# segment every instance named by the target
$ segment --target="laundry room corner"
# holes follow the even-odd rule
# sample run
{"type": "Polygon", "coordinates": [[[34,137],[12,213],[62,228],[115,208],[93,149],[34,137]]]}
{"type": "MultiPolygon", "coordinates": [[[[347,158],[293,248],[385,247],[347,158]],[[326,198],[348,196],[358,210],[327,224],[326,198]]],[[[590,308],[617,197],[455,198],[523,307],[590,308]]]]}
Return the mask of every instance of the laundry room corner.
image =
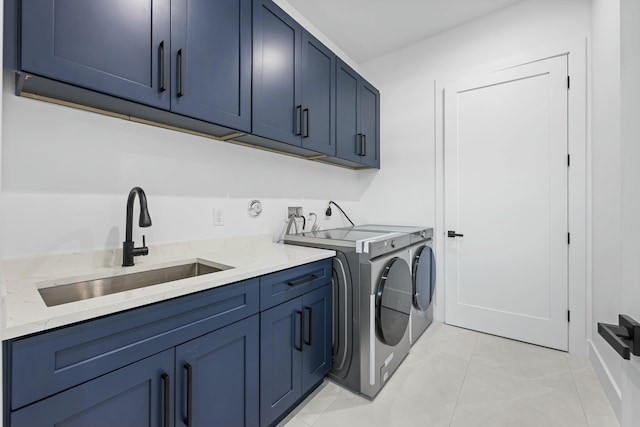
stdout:
{"type": "MultiPolygon", "coordinates": [[[[361,199],[363,221],[371,223],[389,222],[393,217],[396,224],[400,218],[407,223],[431,224],[435,226],[434,241],[438,271],[434,317],[444,321],[444,261],[445,237],[443,201],[445,196],[442,178],[443,169],[442,136],[442,93],[445,83],[473,72],[486,72],[516,64],[526,57],[553,55],[572,52],[569,67],[574,90],[569,101],[584,104],[579,107],[571,104],[571,111],[582,116],[582,122],[570,136],[580,141],[579,153],[572,149],[572,174],[585,177],[586,99],[586,37],[590,32],[590,9],[585,2],[572,0],[565,2],[521,2],[458,28],[452,29],[393,53],[363,64],[362,69],[369,74],[381,90],[383,118],[381,125],[381,135],[385,140],[392,141],[393,149],[389,156],[384,155],[385,167],[375,173],[368,173],[366,187],[361,199]]],[[[572,353],[586,355],[585,325],[572,321],[572,335],[581,337],[570,343],[572,353]]],[[[583,219],[572,232],[572,257],[584,260],[585,252],[573,250],[585,243],[586,224],[583,219]]],[[[570,299],[572,319],[586,319],[586,298],[584,289],[582,295],[570,299]]],[[[586,279],[586,266],[583,265],[573,278],[584,283],[586,279]]],[[[584,200],[574,200],[570,208],[572,212],[586,205],[584,200]]],[[[382,150],[391,150],[387,144],[382,150]]]]}

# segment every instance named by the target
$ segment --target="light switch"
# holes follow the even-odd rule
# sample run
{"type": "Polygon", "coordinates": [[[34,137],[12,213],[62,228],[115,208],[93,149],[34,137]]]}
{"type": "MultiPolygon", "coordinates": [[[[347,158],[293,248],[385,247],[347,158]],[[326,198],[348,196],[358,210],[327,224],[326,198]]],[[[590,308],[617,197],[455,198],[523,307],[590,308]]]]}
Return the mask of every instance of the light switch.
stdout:
{"type": "Polygon", "coordinates": [[[223,226],[224,224],[224,210],[222,209],[215,209],[214,207],[214,226],[223,226]]]}

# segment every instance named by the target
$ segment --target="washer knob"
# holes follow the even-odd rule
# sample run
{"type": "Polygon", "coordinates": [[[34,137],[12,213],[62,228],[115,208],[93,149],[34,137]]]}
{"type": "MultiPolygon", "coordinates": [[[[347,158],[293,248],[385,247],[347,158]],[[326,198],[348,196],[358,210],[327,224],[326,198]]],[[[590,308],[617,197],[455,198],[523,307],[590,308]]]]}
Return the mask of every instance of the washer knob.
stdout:
{"type": "Polygon", "coordinates": [[[391,240],[391,247],[394,248],[396,247],[396,243],[395,240],[391,240]]]}
{"type": "Polygon", "coordinates": [[[422,231],[420,234],[421,238],[424,238],[422,239],[426,238],[426,231],[422,231]]]}

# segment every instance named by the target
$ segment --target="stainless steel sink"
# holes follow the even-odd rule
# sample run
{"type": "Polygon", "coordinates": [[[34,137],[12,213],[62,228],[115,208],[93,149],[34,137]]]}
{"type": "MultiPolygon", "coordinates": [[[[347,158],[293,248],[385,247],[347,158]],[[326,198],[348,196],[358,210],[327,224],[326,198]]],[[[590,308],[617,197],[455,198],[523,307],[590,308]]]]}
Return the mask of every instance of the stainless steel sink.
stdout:
{"type": "Polygon", "coordinates": [[[233,268],[225,265],[214,263],[206,264],[198,261],[190,263],[141,272],[108,277],[51,286],[38,289],[41,296],[45,303],[49,307],[92,298],[126,291],[178,280],[209,274],[233,268]]]}

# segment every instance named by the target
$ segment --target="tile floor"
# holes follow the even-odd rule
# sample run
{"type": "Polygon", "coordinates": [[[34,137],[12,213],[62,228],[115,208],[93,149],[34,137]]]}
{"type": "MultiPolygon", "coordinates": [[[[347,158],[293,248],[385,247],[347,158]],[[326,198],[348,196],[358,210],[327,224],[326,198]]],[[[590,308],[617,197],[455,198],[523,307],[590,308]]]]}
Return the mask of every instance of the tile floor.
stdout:
{"type": "Polygon", "coordinates": [[[620,427],[589,361],[561,352],[446,325],[434,322],[412,349],[408,357],[373,402],[350,392],[328,380],[279,425],[288,427],[366,427],[414,427],[620,427]]]}

